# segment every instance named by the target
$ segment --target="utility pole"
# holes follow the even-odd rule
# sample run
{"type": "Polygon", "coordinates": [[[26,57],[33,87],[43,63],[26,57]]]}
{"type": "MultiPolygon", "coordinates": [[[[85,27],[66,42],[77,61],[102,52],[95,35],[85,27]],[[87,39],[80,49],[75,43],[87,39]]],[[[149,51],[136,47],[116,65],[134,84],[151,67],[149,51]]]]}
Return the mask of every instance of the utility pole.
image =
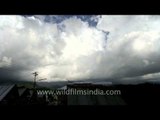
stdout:
{"type": "Polygon", "coordinates": [[[37,72],[32,73],[34,74],[34,80],[33,87],[35,90],[36,86],[36,81],[38,74],[37,72]]]}

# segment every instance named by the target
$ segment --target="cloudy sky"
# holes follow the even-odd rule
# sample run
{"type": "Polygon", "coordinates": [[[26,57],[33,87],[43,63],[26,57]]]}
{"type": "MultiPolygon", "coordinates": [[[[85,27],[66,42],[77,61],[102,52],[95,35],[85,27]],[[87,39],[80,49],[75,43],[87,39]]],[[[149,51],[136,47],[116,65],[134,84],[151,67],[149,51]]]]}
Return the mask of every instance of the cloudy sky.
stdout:
{"type": "Polygon", "coordinates": [[[5,16],[1,15],[0,18],[0,81],[7,80],[32,80],[34,75],[30,74],[36,71],[39,73],[39,78],[47,78],[48,81],[78,80],[95,79],[102,79],[108,81],[128,82],[135,81],[143,81],[160,80],[160,16],[146,16],[141,15],[137,16],[130,15],[96,15],[79,16],[65,15],[53,15],[45,16],[41,15],[27,16],[5,16]]]}

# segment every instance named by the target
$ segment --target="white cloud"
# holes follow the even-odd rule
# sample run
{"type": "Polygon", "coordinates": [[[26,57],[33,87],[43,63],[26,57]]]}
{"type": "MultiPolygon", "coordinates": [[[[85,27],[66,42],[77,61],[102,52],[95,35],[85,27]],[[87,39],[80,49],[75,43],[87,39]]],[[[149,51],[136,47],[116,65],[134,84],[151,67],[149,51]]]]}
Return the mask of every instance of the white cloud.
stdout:
{"type": "Polygon", "coordinates": [[[115,77],[117,76],[120,77],[120,76],[124,77],[129,76],[133,76],[146,74],[152,72],[156,72],[160,70],[159,63],[158,59],[160,58],[160,52],[159,54],[160,46],[160,40],[159,42],[160,37],[159,33],[160,17],[158,16],[103,16],[101,20],[99,22],[97,27],[100,29],[107,31],[110,31],[110,33],[107,45],[106,54],[112,54],[110,55],[111,56],[107,55],[106,56],[107,61],[111,58],[113,62],[108,63],[108,62],[105,63],[107,67],[107,65],[111,66],[110,71],[110,72],[114,72],[110,75],[115,77]],[[146,64],[146,60],[147,62],[147,67],[146,64]]]}
{"type": "Polygon", "coordinates": [[[98,23],[96,27],[91,26],[87,23],[76,17],[72,17],[65,19],[60,23],[50,22],[45,22],[43,16],[37,17],[8,16],[0,16],[0,64],[1,68],[7,65],[10,69],[14,68],[16,69],[14,74],[18,73],[18,75],[25,79],[31,79],[30,73],[37,70],[39,73],[39,77],[44,77],[49,79],[47,80],[56,80],[73,79],[71,80],[82,79],[102,78],[109,79],[122,79],[128,77],[144,76],[145,75],[160,72],[160,52],[159,54],[160,48],[160,26],[160,16],[111,16],[93,17],[98,23]],[[105,31],[110,32],[107,41],[105,31]]]}
{"type": "Polygon", "coordinates": [[[11,65],[11,58],[8,58],[4,56],[0,61],[0,68],[7,67],[11,65]]]}

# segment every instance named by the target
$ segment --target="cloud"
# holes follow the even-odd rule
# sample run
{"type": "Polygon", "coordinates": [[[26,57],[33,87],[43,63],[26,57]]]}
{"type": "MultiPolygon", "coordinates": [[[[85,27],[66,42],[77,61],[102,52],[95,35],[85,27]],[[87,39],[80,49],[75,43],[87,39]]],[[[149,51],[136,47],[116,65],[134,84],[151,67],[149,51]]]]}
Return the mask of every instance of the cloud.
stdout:
{"type": "Polygon", "coordinates": [[[11,58],[8,58],[4,56],[1,60],[0,64],[0,68],[7,67],[11,65],[11,58]]]}
{"type": "Polygon", "coordinates": [[[139,76],[147,74],[155,73],[160,71],[159,63],[160,53],[158,52],[160,49],[160,43],[159,38],[160,40],[159,31],[159,21],[160,17],[158,16],[103,16],[101,20],[100,20],[98,24],[98,28],[103,30],[110,31],[110,33],[108,37],[108,41],[106,49],[106,53],[107,55],[105,56],[106,60],[105,65],[109,67],[109,72],[111,72],[111,77],[116,77],[120,79],[122,77],[132,77],[139,76]]]}
{"type": "Polygon", "coordinates": [[[88,79],[103,79],[115,81],[128,81],[133,78],[139,78],[148,80],[153,78],[157,78],[157,75],[160,71],[160,52],[160,31],[160,17],[158,16],[66,16],[68,17],[62,16],[0,16],[0,79],[15,79],[32,80],[32,72],[37,71],[39,72],[39,78],[46,78],[50,81],[62,80],[71,79],[69,80],[88,79]],[[6,76],[4,75],[10,74],[10,76],[6,76]]]}

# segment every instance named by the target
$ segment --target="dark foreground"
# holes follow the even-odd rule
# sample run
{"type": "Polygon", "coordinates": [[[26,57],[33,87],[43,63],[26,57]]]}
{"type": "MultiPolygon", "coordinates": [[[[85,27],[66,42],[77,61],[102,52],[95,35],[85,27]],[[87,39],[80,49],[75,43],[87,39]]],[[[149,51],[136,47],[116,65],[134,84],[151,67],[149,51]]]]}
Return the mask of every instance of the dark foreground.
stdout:
{"type": "MultiPolygon", "coordinates": [[[[57,106],[62,105],[60,106],[73,105],[105,105],[109,106],[122,105],[122,106],[127,105],[160,105],[160,85],[158,84],[144,83],[145,84],[131,85],[117,85],[111,86],[87,84],[73,84],[67,85],[67,89],[72,88],[82,90],[92,90],[99,89],[104,91],[107,90],[120,90],[122,94],[118,95],[55,95],[37,95],[36,89],[28,88],[24,86],[19,87],[16,85],[1,85],[0,90],[0,106],[57,106]]],[[[43,90],[47,90],[47,88],[39,88],[37,89],[43,90]]]]}

